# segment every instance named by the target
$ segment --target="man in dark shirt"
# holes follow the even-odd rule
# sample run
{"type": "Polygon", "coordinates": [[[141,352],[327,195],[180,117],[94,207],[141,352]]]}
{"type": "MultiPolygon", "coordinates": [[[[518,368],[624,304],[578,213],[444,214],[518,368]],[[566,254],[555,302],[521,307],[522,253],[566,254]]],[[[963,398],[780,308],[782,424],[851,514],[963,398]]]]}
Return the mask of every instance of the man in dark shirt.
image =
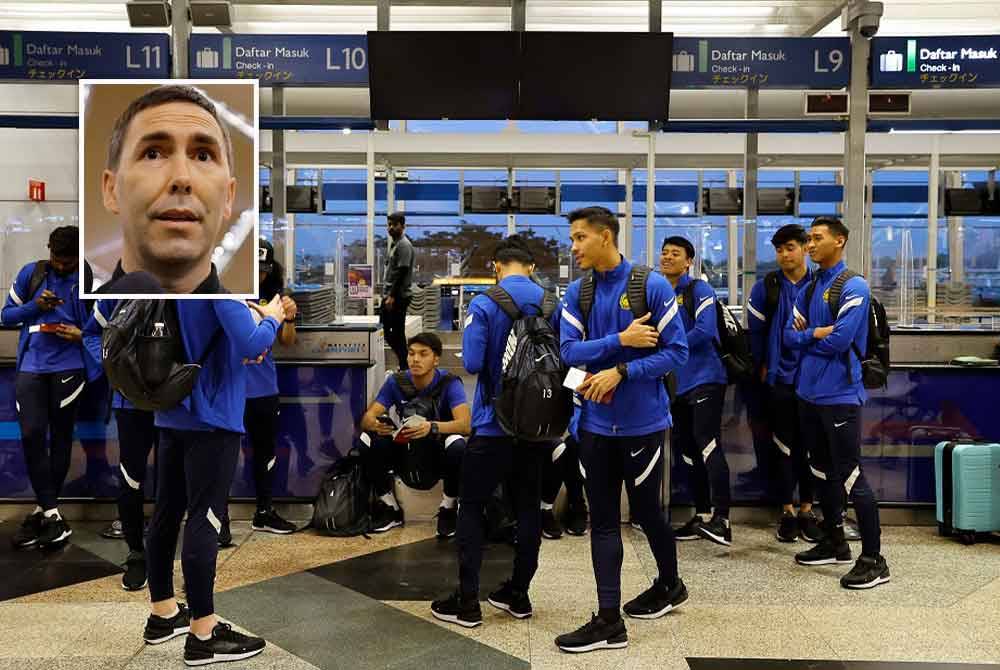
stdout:
{"type": "Polygon", "coordinates": [[[405,331],[406,313],[412,297],[411,287],[414,264],[414,254],[411,241],[405,234],[405,216],[399,212],[390,214],[387,218],[390,240],[387,248],[381,318],[385,332],[385,340],[396,355],[400,370],[407,370],[407,347],[405,331]]]}

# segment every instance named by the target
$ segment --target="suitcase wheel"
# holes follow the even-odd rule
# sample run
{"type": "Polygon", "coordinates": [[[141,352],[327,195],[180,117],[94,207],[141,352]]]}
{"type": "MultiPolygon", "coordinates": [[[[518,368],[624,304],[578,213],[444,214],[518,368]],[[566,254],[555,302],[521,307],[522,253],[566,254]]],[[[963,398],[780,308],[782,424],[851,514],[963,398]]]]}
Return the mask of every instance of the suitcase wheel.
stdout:
{"type": "Polygon", "coordinates": [[[976,532],[962,532],[958,534],[958,538],[962,544],[967,545],[972,545],[976,543],[976,532]]]}

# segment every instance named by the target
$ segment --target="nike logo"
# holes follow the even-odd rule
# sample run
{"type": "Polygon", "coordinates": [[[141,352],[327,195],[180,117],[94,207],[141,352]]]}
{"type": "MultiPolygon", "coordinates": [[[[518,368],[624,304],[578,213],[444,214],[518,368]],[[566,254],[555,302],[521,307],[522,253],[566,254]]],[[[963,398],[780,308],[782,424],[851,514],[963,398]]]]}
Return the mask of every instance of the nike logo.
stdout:
{"type": "Polygon", "coordinates": [[[633,458],[640,454],[644,449],[645,448],[641,448],[641,449],[635,452],[630,452],[631,456],[633,458]]]}
{"type": "Polygon", "coordinates": [[[540,362],[543,359],[548,356],[552,356],[552,353],[546,353],[536,359],[535,360],[536,363],[540,362]]]}
{"type": "Polygon", "coordinates": [[[61,383],[65,383],[64,384],[72,380],[73,378],[72,376],[61,380],[61,383]]]}
{"type": "Polygon", "coordinates": [[[698,400],[696,400],[695,404],[699,404],[707,400],[709,398],[705,397],[698,400]]]}
{"type": "Polygon", "coordinates": [[[847,422],[848,421],[843,421],[845,422],[838,423],[834,423],[834,427],[837,428],[844,426],[847,422]]]}

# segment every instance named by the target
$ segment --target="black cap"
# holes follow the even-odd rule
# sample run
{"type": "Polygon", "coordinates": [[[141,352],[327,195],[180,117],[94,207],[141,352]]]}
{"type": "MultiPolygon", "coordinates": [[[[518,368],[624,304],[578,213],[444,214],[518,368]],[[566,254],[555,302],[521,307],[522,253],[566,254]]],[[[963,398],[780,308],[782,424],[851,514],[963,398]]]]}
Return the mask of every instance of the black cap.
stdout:
{"type": "Polygon", "coordinates": [[[258,254],[259,268],[260,272],[265,272],[269,273],[273,271],[274,261],[274,249],[272,244],[264,238],[259,238],[258,254]]]}

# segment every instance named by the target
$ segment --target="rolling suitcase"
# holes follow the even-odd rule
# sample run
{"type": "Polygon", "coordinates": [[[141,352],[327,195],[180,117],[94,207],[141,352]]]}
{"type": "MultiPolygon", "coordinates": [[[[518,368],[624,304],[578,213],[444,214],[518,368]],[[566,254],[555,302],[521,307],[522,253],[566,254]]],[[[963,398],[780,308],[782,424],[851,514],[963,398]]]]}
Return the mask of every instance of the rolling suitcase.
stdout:
{"type": "Polygon", "coordinates": [[[955,535],[965,544],[975,543],[976,534],[1000,530],[1000,444],[956,442],[940,442],[935,449],[936,501],[938,527],[940,535],[955,535]]]}

